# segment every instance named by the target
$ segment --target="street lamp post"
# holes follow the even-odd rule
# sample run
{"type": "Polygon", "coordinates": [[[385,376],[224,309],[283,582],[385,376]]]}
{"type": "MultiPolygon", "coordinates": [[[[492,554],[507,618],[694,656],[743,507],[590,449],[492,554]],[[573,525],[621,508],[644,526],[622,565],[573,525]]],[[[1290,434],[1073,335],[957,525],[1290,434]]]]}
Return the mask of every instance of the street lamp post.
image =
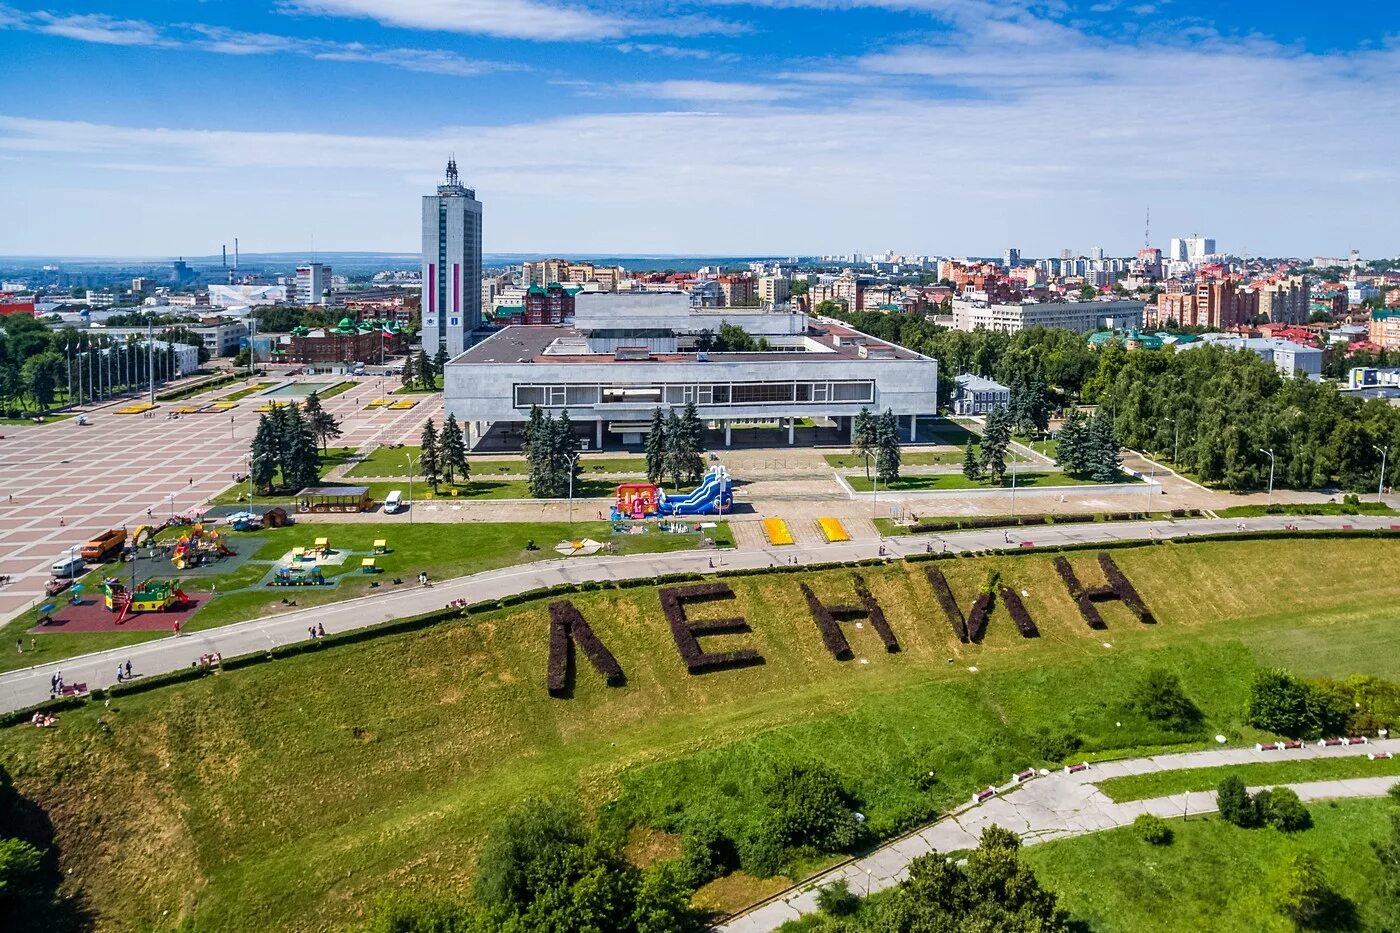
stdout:
{"type": "Polygon", "coordinates": [[[1386,466],[1388,455],[1389,445],[1383,448],[1377,445],[1373,445],[1373,448],[1382,454],[1380,473],[1378,484],[1378,497],[1383,495],[1384,491],[1386,472],[1386,466]]]}
{"type": "Polygon", "coordinates": [[[1259,450],[1269,456],[1271,462],[1268,489],[1268,504],[1272,506],[1272,498],[1276,458],[1274,452],[1270,449],[1259,448],[1259,450]]]}
{"type": "Polygon", "coordinates": [[[568,490],[568,522],[572,525],[573,517],[573,509],[572,498],[573,492],[574,470],[575,466],[582,453],[575,453],[567,458],[569,465],[568,490]]]}
{"type": "MultiPolygon", "coordinates": [[[[414,523],[414,512],[416,508],[413,495],[413,488],[414,464],[415,458],[409,454],[405,454],[408,467],[410,524],[414,523]]],[[[421,456],[417,459],[421,461],[421,456]]]]}

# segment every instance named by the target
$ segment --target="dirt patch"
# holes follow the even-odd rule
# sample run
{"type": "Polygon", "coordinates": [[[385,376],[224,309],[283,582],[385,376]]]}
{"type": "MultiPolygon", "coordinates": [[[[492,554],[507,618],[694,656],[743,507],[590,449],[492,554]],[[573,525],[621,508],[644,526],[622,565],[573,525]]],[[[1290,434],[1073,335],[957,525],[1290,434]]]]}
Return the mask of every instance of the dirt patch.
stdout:
{"type": "Polygon", "coordinates": [[[680,857],[682,849],[680,836],[647,827],[634,827],[629,833],[622,855],[630,864],[643,869],[657,862],[680,857]]]}
{"type": "Polygon", "coordinates": [[[705,884],[699,889],[692,900],[692,904],[699,909],[723,915],[728,915],[787,889],[793,884],[793,880],[785,876],[761,879],[740,871],[705,884]]]}

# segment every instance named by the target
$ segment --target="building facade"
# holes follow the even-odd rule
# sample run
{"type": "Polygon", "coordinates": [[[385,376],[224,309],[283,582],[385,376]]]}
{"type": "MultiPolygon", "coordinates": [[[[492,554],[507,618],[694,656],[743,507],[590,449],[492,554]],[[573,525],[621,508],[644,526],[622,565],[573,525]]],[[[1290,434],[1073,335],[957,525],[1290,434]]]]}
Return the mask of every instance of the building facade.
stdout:
{"type": "Polygon", "coordinates": [[[1121,330],[1140,329],[1143,325],[1144,303],[1140,301],[1121,300],[1105,301],[1055,301],[1002,304],[953,299],[953,328],[970,332],[978,329],[1002,331],[1012,333],[1034,326],[1071,329],[1083,334],[1099,330],[1121,330]]]}
{"type": "Polygon", "coordinates": [[[470,343],[470,335],[481,323],[482,206],[472,190],[461,184],[455,160],[448,160],[445,184],[438,186],[436,195],[424,196],[422,203],[422,269],[421,332],[424,349],[431,357],[441,348],[450,356],[458,356],[470,343]]]}
{"type": "Polygon", "coordinates": [[[278,347],[287,363],[361,363],[377,361],[404,352],[403,339],[396,329],[358,325],[348,317],[341,320],[337,327],[312,330],[300,327],[281,339],[278,347]]]}
{"type": "Polygon", "coordinates": [[[988,379],[970,374],[956,376],[957,391],[951,407],[956,415],[985,415],[999,407],[1010,406],[1010,388],[988,379]]]}
{"type": "Polygon", "coordinates": [[[325,305],[331,288],[332,267],[316,261],[295,268],[295,301],[301,305],[325,305]]]}
{"type": "Polygon", "coordinates": [[[577,289],[567,288],[556,282],[544,286],[532,285],[526,290],[523,306],[523,318],[525,324],[536,325],[556,325],[574,316],[577,289]]]}
{"type": "Polygon", "coordinates": [[[1285,279],[1264,284],[1256,290],[1258,305],[1257,312],[1272,323],[1293,324],[1302,324],[1307,322],[1310,316],[1311,294],[1310,286],[1302,276],[1290,276],[1285,279]]]}
{"type": "Polygon", "coordinates": [[[1377,309],[1372,312],[1369,324],[1369,341],[1378,346],[1389,350],[1400,349],[1400,309],[1377,309]]]}
{"type": "Polygon", "coordinates": [[[791,295],[791,279],[781,276],[764,276],[758,279],[757,297],[760,304],[767,308],[776,308],[787,304],[791,295]]]}

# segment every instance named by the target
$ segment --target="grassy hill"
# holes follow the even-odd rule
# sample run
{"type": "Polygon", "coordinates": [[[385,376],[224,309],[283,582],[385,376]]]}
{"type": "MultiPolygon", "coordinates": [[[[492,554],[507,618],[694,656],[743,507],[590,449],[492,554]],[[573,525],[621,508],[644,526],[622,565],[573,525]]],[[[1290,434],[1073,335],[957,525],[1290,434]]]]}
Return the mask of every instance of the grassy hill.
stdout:
{"type": "MultiPolygon", "coordinates": [[[[826,603],[856,603],[853,569],[731,578],[735,599],[690,607],[692,617],[745,616],[751,633],[705,639],[710,651],[756,648],[763,665],[696,676],[686,674],[653,587],[576,594],[572,600],[624,668],[626,686],[607,688],[580,654],[572,699],[547,695],[548,613],[538,602],[139,694],[63,715],[57,731],[17,727],[0,733],[0,757],[54,821],[69,882],[107,929],[162,928],[184,921],[209,930],[339,928],[357,919],[384,887],[464,892],[482,836],[502,810],[533,794],[574,792],[612,823],[664,826],[699,807],[727,822],[750,816],[758,782],[774,762],[822,760],[841,775],[878,831],[907,827],[1016,768],[1049,760],[1048,738],[1072,733],[1088,755],[1169,741],[1117,712],[1127,687],[1149,667],[1169,667],[1207,715],[1206,731],[1247,742],[1254,734],[1239,722],[1248,682],[1258,665],[1284,665],[1304,674],[1400,676],[1398,540],[1272,540],[1159,545],[1111,552],[1159,622],[1145,627],[1120,603],[1101,604],[1108,630],[1087,629],[1047,555],[1029,554],[939,561],[965,613],[992,570],[1020,593],[1042,636],[1023,640],[1003,606],[994,610],[984,645],[959,644],[918,564],[860,568],[903,650],[888,655],[868,623],[843,625],[856,657],[836,662],[825,648],[798,587],[805,580],[826,603]]],[[[1091,551],[1071,555],[1078,576],[1092,586],[1103,580],[1091,551]]]]}

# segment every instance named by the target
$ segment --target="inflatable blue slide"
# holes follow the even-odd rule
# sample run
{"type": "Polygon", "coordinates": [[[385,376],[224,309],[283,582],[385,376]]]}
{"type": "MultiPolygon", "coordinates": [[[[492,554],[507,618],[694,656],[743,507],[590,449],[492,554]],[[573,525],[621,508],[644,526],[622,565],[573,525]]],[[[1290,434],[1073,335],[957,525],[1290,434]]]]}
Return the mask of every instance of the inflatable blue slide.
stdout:
{"type": "Polygon", "coordinates": [[[730,478],[725,466],[716,466],[707,473],[700,486],[685,496],[659,493],[659,512],[660,516],[718,514],[732,510],[732,494],[730,478]]]}

